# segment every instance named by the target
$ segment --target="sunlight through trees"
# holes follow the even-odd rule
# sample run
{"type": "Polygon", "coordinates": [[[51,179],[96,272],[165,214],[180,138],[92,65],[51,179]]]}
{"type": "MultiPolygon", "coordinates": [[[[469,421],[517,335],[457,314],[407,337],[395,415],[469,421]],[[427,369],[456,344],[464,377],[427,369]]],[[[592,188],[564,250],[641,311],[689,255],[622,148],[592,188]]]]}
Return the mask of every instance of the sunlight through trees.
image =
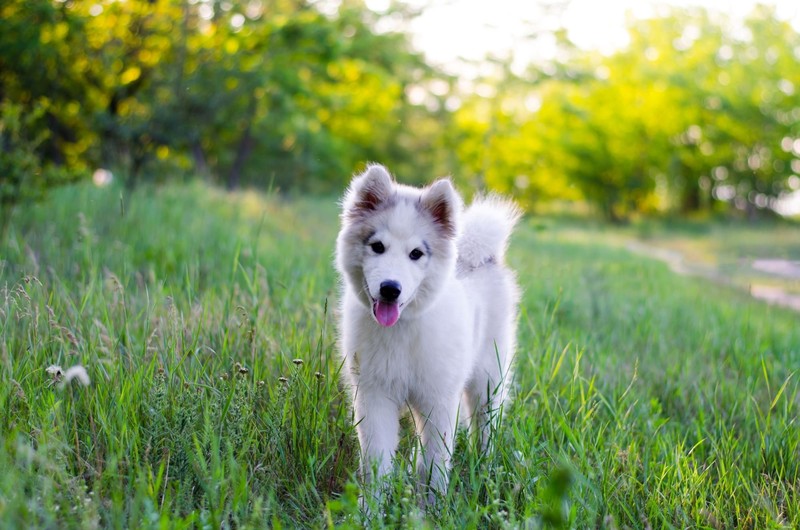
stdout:
{"type": "MultiPolygon", "coordinates": [[[[654,212],[741,211],[751,216],[768,212],[800,186],[800,35],[771,8],[760,6],[742,23],[699,8],[675,9],[650,19],[630,21],[628,47],[606,54],[578,49],[561,30],[554,33],[555,58],[533,64],[522,74],[507,61],[494,61],[494,73],[465,84],[426,63],[405,32],[385,30],[416,15],[410,8],[394,3],[377,14],[357,0],[335,3],[296,0],[248,1],[164,0],[97,1],[8,0],[0,9],[0,102],[18,105],[27,113],[41,113],[41,119],[26,122],[29,137],[41,137],[34,149],[41,161],[88,175],[97,168],[110,168],[128,184],[197,176],[230,188],[249,185],[319,193],[338,190],[353,172],[369,160],[385,162],[405,179],[417,182],[448,173],[464,184],[512,193],[534,210],[555,200],[586,201],[611,221],[654,212]]],[[[8,137],[10,114],[3,113],[4,150],[13,149],[8,137]]],[[[3,174],[2,189],[10,195],[9,177],[3,174]]]]}

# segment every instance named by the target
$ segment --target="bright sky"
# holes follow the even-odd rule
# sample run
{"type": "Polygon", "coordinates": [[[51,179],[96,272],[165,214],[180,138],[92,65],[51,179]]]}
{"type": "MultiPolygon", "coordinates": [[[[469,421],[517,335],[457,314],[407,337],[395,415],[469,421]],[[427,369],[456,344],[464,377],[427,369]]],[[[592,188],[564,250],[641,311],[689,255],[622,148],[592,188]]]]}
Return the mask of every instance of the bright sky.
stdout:
{"type": "MultiPolygon", "coordinates": [[[[540,41],[535,45],[523,38],[534,29],[553,29],[560,26],[567,28],[570,39],[579,46],[609,52],[626,44],[625,21],[629,14],[638,18],[654,15],[664,5],[685,7],[698,5],[739,18],[746,16],[758,2],[749,0],[571,0],[565,10],[553,11],[549,16],[542,6],[548,3],[534,0],[402,0],[408,4],[424,8],[424,13],[411,25],[415,46],[426,54],[430,61],[463,74],[460,68],[455,66],[460,58],[480,60],[487,52],[507,56],[512,49],[519,66],[533,58],[546,57],[552,52],[551,44],[540,41]]],[[[800,32],[800,0],[764,0],[776,6],[780,18],[790,21],[800,32]]],[[[389,0],[366,0],[367,5],[378,12],[385,9],[389,0]]]]}

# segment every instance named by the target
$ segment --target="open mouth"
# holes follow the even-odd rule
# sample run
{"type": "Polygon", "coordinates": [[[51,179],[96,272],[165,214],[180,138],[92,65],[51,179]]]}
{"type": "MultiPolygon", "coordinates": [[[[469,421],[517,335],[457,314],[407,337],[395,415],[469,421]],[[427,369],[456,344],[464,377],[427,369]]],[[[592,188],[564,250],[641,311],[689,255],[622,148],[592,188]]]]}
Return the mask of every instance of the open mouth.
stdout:
{"type": "Polygon", "coordinates": [[[398,321],[402,307],[402,304],[373,299],[373,314],[378,322],[380,324],[385,327],[391,327],[398,321]]]}

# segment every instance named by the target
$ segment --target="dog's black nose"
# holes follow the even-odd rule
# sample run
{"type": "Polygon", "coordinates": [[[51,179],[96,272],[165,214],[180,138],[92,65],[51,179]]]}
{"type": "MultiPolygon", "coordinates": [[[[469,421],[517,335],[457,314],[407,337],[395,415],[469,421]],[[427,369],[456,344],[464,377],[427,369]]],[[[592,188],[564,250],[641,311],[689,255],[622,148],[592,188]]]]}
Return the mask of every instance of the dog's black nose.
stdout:
{"type": "Polygon", "coordinates": [[[386,301],[391,302],[396,301],[399,296],[401,292],[401,287],[399,283],[391,280],[388,280],[381,283],[380,288],[380,294],[382,298],[386,301]]]}

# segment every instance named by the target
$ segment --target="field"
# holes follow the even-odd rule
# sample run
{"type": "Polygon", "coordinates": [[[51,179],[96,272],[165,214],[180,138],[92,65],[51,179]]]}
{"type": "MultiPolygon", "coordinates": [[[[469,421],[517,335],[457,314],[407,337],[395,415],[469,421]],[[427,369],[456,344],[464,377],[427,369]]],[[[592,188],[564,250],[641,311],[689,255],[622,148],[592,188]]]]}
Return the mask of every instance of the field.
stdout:
{"type": "MultiPolygon", "coordinates": [[[[623,242],[643,235],[648,245],[691,240],[690,248],[704,249],[702,234],[587,228],[573,221],[527,218],[515,235],[509,259],[524,287],[514,401],[507,408],[491,454],[480,454],[465,435],[458,439],[450,490],[435,506],[424,508],[401,461],[387,503],[366,520],[360,511],[356,443],[348,399],[338,384],[335,328],[336,280],[331,264],[338,219],[334,199],[288,199],[245,192],[232,195],[198,184],[126,192],[81,186],[57,190],[47,201],[18,212],[0,254],[0,528],[144,528],[385,527],[800,528],[800,381],[800,318],[797,313],[758,302],[733,284],[674,274],[665,263],[629,251],[623,242]],[[84,366],[91,384],[65,380],[69,367],[84,366]]],[[[797,259],[797,240],[786,227],[777,227],[780,237],[759,252],[797,259]]],[[[720,241],[741,241],[732,225],[720,241]]]]}

